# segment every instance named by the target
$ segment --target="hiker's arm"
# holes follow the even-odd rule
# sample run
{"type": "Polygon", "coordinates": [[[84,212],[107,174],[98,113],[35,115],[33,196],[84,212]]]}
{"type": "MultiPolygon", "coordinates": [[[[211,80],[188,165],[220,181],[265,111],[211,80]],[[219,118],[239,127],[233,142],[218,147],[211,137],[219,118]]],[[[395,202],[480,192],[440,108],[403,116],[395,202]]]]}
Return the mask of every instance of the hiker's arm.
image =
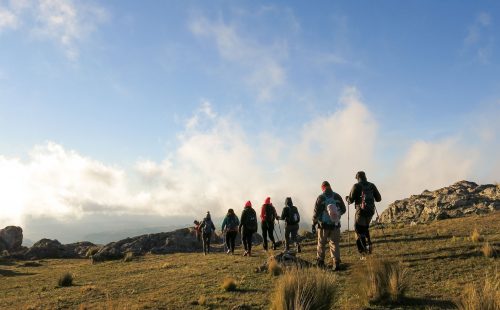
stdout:
{"type": "Polygon", "coordinates": [[[347,199],[348,204],[355,203],[356,197],[360,196],[357,184],[354,184],[348,197],[346,197],[347,199]]]}
{"type": "Polygon", "coordinates": [[[276,208],[273,207],[274,215],[277,220],[278,220],[282,219],[278,216],[276,209],[276,208]]]}
{"type": "Polygon", "coordinates": [[[287,215],[287,208],[285,208],[287,207],[283,208],[282,212],[281,217],[282,220],[286,220],[288,216],[287,215]]]}
{"type": "Polygon", "coordinates": [[[226,216],[223,221],[222,223],[221,230],[222,231],[224,231],[225,225],[226,227],[227,216],[226,216]]]}
{"type": "Polygon", "coordinates": [[[241,234],[241,230],[244,220],[245,220],[244,215],[245,217],[245,212],[243,211],[240,218],[241,218],[241,220],[238,227],[238,230],[241,234]]]}
{"type": "Polygon", "coordinates": [[[261,221],[265,221],[265,208],[264,204],[261,208],[260,217],[261,221]]]}
{"type": "Polygon", "coordinates": [[[316,225],[318,221],[318,219],[320,215],[319,213],[321,208],[322,208],[323,201],[323,197],[320,195],[317,199],[315,204],[313,216],[313,225],[316,225]]]}
{"type": "Polygon", "coordinates": [[[376,186],[374,185],[373,184],[374,189],[373,190],[374,194],[374,198],[376,202],[380,202],[381,200],[381,196],[376,186]]]}

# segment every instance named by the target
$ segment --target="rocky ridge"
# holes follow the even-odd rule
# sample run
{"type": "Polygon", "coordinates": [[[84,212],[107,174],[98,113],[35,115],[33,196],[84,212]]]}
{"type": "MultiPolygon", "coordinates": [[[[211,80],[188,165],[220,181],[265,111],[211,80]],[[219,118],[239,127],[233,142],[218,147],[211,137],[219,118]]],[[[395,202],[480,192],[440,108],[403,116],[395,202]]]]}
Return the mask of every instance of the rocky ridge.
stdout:
{"type": "Polygon", "coordinates": [[[460,181],[450,186],[433,191],[425,190],[419,195],[412,195],[411,197],[393,202],[380,215],[378,222],[383,223],[422,223],[450,218],[454,218],[472,215],[483,214],[500,210],[500,185],[491,184],[479,185],[473,182],[465,181],[460,181]]]}

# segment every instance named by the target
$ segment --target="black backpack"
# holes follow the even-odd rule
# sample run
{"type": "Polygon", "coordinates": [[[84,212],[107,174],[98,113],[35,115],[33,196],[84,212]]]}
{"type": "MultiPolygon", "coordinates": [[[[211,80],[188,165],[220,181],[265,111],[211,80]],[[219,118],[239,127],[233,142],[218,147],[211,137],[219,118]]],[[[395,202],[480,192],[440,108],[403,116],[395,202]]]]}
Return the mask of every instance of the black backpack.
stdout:
{"type": "Polygon", "coordinates": [[[367,217],[371,217],[374,215],[375,211],[375,203],[373,187],[371,183],[366,182],[362,182],[360,183],[361,189],[361,203],[359,211],[361,215],[367,217]]]}
{"type": "Polygon", "coordinates": [[[208,233],[212,233],[213,229],[213,224],[211,220],[211,219],[206,218],[204,221],[203,232],[203,233],[207,234],[208,233]]]}
{"type": "Polygon", "coordinates": [[[257,219],[255,210],[251,209],[246,209],[245,212],[246,212],[245,221],[243,224],[246,230],[254,232],[258,231],[257,230],[257,219]]]}
{"type": "Polygon", "coordinates": [[[268,223],[274,223],[275,218],[274,214],[275,215],[274,207],[270,204],[266,204],[265,207],[265,221],[268,223]]]}
{"type": "Polygon", "coordinates": [[[298,224],[300,221],[300,215],[298,211],[297,207],[293,206],[289,206],[289,213],[287,219],[286,218],[287,224],[292,225],[298,224]]]}

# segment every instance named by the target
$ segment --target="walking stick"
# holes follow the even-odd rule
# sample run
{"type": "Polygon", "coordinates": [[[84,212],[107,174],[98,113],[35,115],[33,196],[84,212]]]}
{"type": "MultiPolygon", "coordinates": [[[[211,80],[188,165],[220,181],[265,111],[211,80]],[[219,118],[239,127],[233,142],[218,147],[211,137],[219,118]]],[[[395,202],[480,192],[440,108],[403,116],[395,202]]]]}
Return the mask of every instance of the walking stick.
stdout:
{"type": "Polygon", "coordinates": [[[347,232],[348,238],[348,253],[351,254],[350,247],[350,213],[349,211],[350,207],[349,200],[347,200],[348,206],[347,204],[348,221],[348,228],[347,232]]]}

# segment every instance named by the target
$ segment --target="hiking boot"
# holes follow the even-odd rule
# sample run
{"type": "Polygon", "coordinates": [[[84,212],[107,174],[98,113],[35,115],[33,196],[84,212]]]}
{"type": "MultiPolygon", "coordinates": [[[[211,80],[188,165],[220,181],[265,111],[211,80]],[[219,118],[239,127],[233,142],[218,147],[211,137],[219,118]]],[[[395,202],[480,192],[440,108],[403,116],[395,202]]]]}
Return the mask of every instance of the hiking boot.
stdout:
{"type": "Polygon", "coordinates": [[[339,262],[335,262],[332,267],[333,271],[339,271],[340,269],[340,264],[339,262]]]}
{"type": "Polygon", "coordinates": [[[251,251],[248,251],[248,255],[249,257],[252,256],[251,253],[251,251]]]}
{"type": "Polygon", "coordinates": [[[301,253],[301,248],[300,244],[297,244],[297,253],[301,253]]]}
{"type": "Polygon", "coordinates": [[[366,260],[366,256],[362,255],[361,254],[360,260],[366,260]]]}
{"type": "Polygon", "coordinates": [[[226,252],[227,255],[231,254],[231,250],[227,250],[227,254],[226,252]]]}
{"type": "Polygon", "coordinates": [[[248,256],[248,251],[245,251],[243,255],[244,256],[248,256]]]}
{"type": "Polygon", "coordinates": [[[326,267],[324,261],[319,259],[318,258],[316,265],[316,267],[324,269],[326,267]]]}

